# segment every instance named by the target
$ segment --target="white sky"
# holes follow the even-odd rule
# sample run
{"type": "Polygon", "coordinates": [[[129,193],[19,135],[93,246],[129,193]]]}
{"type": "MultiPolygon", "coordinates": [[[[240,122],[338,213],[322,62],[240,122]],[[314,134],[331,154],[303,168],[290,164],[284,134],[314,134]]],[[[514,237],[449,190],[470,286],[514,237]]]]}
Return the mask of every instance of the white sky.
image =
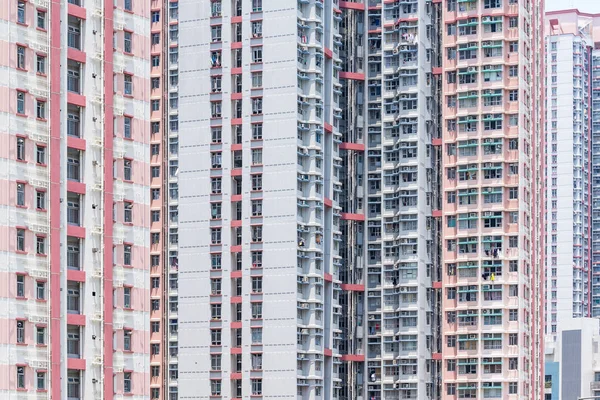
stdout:
{"type": "Polygon", "coordinates": [[[546,10],[549,11],[565,9],[578,8],[580,12],[596,13],[600,13],[600,0],[546,0],[546,10]]]}

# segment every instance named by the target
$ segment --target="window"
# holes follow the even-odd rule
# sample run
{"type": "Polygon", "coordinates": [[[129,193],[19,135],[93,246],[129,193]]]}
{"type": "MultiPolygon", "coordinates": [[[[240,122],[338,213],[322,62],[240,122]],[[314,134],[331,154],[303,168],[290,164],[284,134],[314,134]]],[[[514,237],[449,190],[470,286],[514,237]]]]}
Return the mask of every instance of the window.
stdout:
{"type": "Polygon", "coordinates": [[[132,214],[133,210],[133,203],[128,201],[126,201],[123,203],[124,207],[124,221],[125,223],[129,223],[133,222],[132,214]]]}
{"type": "Polygon", "coordinates": [[[45,300],[46,285],[45,282],[41,281],[37,281],[36,284],[36,299],[39,300],[45,300]]]}
{"type": "Polygon", "coordinates": [[[446,383],[446,389],[447,395],[452,396],[454,396],[456,393],[456,384],[452,383],[448,383],[447,385],[446,383]]]}
{"type": "Polygon", "coordinates": [[[216,320],[220,320],[221,318],[221,304],[211,304],[211,319],[216,320]]]}
{"type": "Polygon", "coordinates": [[[159,355],[160,353],[160,344],[156,343],[152,343],[151,346],[151,355],[159,355]]]}
{"type": "Polygon", "coordinates": [[[221,187],[222,179],[220,178],[211,178],[211,193],[214,194],[220,194],[221,192],[221,187]]]}
{"type": "Polygon", "coordinates": [[[160,11],[152,11],[151,14],[151,22],[154,23],[160,22],[160,11]]]}
{"type": "Polygon", "coordinates": [[[25,251],[25,230],[23,229],[17,229],[16,242],[17,251],[25,251]]]}
{"type": "Polygon", "coordinates": [[[24,343],[25,341],[25,321],[20,321],[20,320],[16,322],[17,326],[16,339],[17,343],[24,343]]]}
{"type": "Polygon", "coordinates": [[[252,343],[254,344],[258,344],[262,343],[262,328],[251,328],[252,339],[252,343]]]}
{"type": "Polygon", "coordinates": [[[123,246],[123,265],[130,266],[132,261],[132,245],[127,244],[123,246]]]}
{"type": "Polygon", "coordinates": [[[252,127],[252,139],[255,140],[262,140],[262,124],[253,124],[252,127]]]}
{"type": "Polygon", "coordinates": [[[263,58],[262,51],[262,46],[257,46],[252,48],[252,62],[255,63],[262,63],[262,56],[263,58]]]}
{"type": "Polygon", "coordinates": [[[262,277],[252,277],[252,293],[262,293],[262,277]]]}
{"type": "Polygon", "coordinates": [[[518,382],[509,382],[508,390],[509,394],[518,394],[518,382]]]}
{"type": "Polygon", "coordinates": [[[262,225],[257,225],[255,226],[251,226],[251,232],[252,238],[251,236],[251,241],[255,243],[260,242],[262,242],[262,225]]]}
{"type": "Polygon", "coordinates": [[[251,312],[252,310],[252,319],[261,319],[262,317],[262,303],[260,302],[254,302],[256,303],[252,303],[251,312]]]}
{"type": "Polygon", "coordinates": [[[220,244],[221,242],[221,228],[211,228],[211,244],[220,244]]]}
{"type": "Polygon", "coordinates": [[[36,72],[39,74],[46,74],[46,57],[41,55],[36,55],[36,72]]]}
{"type": "Polygon", "coordinates": [[[17,68],[24,69],[25,69],[26,66],[25,53],[26,50],[24,46],[21,46],[17,45],[17,68]]]}
{"type": "Polygon", "coordinates": [[[220,270],[221,268],[221,254],[211,254],[211,269],[216,270],[220,270]]]}
{"type": "Polygon", "coordinates": [[[45,335],[45,327],[38,326],[37,328],[36,326],[36,344],[38,345],[42,345],[46,344],[45,335]]]}
{"type": "Polygon", "coordinates": [[[46,117],[46,102],[41,100],[37,100],[36,103],[36,117],[39,119],[45,119],[46,117]]]}
{"type": "Polygon", "coordinates": [[[254,191],[258,191],[262,190],[262,174],[254,174],[256,175],[252,175],[252,190],[254,191]]]}
{"type": "Polygon", "coordinates": [[[210,204],[211,208],[211,218],[214,219],[221,219],[222,217],[221,212],[222,208],[222,204],[219,202],[217,203],[212,203],[210,204]]]}
{"type": "Polygon", "coordinates": [[[22,366],[18,366],[17,369],[17,388],[22,389],[26,388],[25,387],[25,367],[22,366]]]}
{"type": "Polygon", "coordinates": [[[220,25],[213,25],[215,26],[211,26],[211,36],[212,42],[220,42],[221,40],[222,26],[220,25]]]}
{"type": "Polygon", "coordinates": [[[25,12],[26,8],[26,3],[23,1],[18,1],[17,6],[17,22],[23,24],[27,23],[26,22],[26,16],[25,12]]]}
{"type": "Polygon", "coordinates": [[[448,336],[447,337],[447,347],[456,347],[456,336],[452,335],[448,336]]]}
{"type": "Polygon", "coordinates": [[[219,101],[213,101],[215,102],[211,102],[211,117],[214,118],[220,118],[222,115],[222,103],[219,101]]]}
{"type": "Polygon", "coordinates": [[[211,395],[214,396],[220,396],[221,394],[221,380],[211,380],[211,395]]]}
{"type": "Polygon", "coordinates": [[[128,11],[132,11],[132,4],[133,0],[124,0],[124,10],[128,11]]]}
{"type": "Polygon", "coordinates": [[[262,379],[251,379],[252,391],[252,395],[262,395],[262,379]]]}
{"type": "Polygon", "coordinates": [[[518,90],[509,90],[509,101],[515,102],[513,101],[518,101],[518,90]]]}
{"type": "Polygon", "coordinates": [[[212,354],[211,357],[211,371],[220,371],[221,369],[221,362],[222,358],[221,354],[212,354]]]}
{"type": "Polygon", "coordinates": [[[253,115],[263,114],[262,105],[263,103],[262,98],[253,98],[252,101],[252,111],[253,115]]]}
{"type": "Polygon", "coordinates": [[[80,314],[80,286],[79,282],[72,281],[68,281],[67,290],[67,314],[80,314]]]}
{"type": "Polygon", "coordinates": [[[252,149],[252,165],[260,165],[263,163],[262,158],[262,149],[252,149]]]}
{"type": "Polygon", "coordinates": [[[221,293],[221,278],[215,278],[211,279],[211,295],[220,295],[221,293]]]}
{"type": "Polygon", "coordinates": [[[252,200],[252,216],[262,216],[262,200],[252,200]]]}
{"type": "MultiPolygon", "coordinates": [[[[124,53],[128,53],[131,54],[132,52],[132,38],[133,34],[131,32],[125,31],[124,30],[123,49],[124,53]]],[[[154,60],[154,55],[153,58],[154,60]]]]}
{"type": "Polygon", "coordinates": [[[23,275],[17,275],[16,278],[16,296],[19,297],[24,297],[25,295],[25,276],[23,275]]]}
{"type": "Polygon", "coordinates": [[[257,72],[253,72],[252,75],[252,88],[261,88],[263,83],[262,80],[262,78],[263,76],[261,71],[257,72]]]}
{"type": "Polygon", "coordinates": [[[252,12],[261,12],[262,10],[262,0],[252,0],[252,12]]]}
{"type": "Polygon", "coordinates": [[[257,20],[259,21],[252,21],[252,38],[258,38],[262,37],[262,20],[257,20]]]}
{"type": "Polygon", "coordinates": [[[80,399],[81,397],[80,376],[80,372],[77,370],[68,370],[67,381],[67,398],[69,399],[73,398],[74,399],[80,399]]]}
{"type": "Polygon", "coordinates": [[[46,250],[46,245],[45,247],[46,242],[46,238],[43,236],[36,236],[36,254],[41,255],[45,255],[46,253],[45,248],[46,250]]]}
{"type": "Polygon", "coordinates": [[[25,93],[18,90],[16,95],[17,97],[17,113],[20,114],[25,114],[25,93]]]}
{"type": "Polygon", "coordinates": [[[124,292],[123,299],[123,307],[127,309],[130,309],[132,305],[132,288],[130,287],[124,287],[123,294],[124,292]]]}
{"type": "Polygon", "coordinates": [[[509,333],[509,345],[514,346],[518,345],[518,334],[516,333],[509,333]]]}
{"type": "Polygon", "coordinates": [[[133,93],[133,79],[132,75],[128,74],[124,74],[124,94],[127,95],[132,95],[133,93]]]}
{"type": "Polygon", "coordinates": [[[25,184],[23,183],[17,183],[16,188],[16,205],[19,206],[25,206],[25,184]]]}
{"type": "Polygon", "coordinates": [[[129,139],[133,138],[132,137],[132,118],[127,116],[126,115],[123,119],[123,137],[129,139]]]}
{"type": "Polygon", "coordinates": [[[125,159],[123,163],[123,179],[127,181],[131,181],[132,179],[132,160],[125,159]]]}
{"type": "Polygon", "coordinates": [[[456,371],[456,360],[454,359],[448,359],[447,362],[447,370],[448,372],[452,372],[456,371]]]}
{"type": "Polygon", "coordinates": [[[131,372],[125,372],[123,375],[123,389],[124,393],[131,393],[132,388],[132,384],[131,380],[132,374],[131,372]]]}
{"type": "Polygon", "coordinates": [[[132,340],[131,335],[132,337],[132,331],[128,329],[125,329],[123,332],[124,337],[123,342],[123,349],[126,351],[130,351],[132,350],[131,346],[132,344],[132,340]]]}
{"type": "Polygon", "coordinates": [[[81,47],[81,20],[73,16],[68,16],[68,47],[74,48],[80,51],[81,47]]]}
{"type": "Polygon", "coordinates": [[[36,148],[36,163],[38,164],[45,165],[46,163],[46,147],[44,146],[37,145],[36,148]]]}
{"type": "Polygon", "coordinates": [[[212,329],[211,332],[211,345],[214,346],[219,346],[222,344],[221,341],[221,330],[219,329],[212,329]]]}

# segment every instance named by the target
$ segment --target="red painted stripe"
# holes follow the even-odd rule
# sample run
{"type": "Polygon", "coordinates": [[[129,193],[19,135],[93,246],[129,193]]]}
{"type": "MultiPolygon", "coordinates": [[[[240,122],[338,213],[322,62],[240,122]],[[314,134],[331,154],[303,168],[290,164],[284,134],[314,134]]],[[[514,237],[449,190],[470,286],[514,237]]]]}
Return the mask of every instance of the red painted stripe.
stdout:
{"type": "Polygon", "coordinates": [[[344,220],[363,221],[365,221],[365,215],[363,214],[345,213],[341,213],[341,219],[344,220]]]}
{"type": "Polygon", "coordinates": [[[68,48],[67,51],[67,58],[78,62],[85,63],[86,61],[86,53],[72,48],[68,48]]]}
{"type": "Polygon", "coordinates": [[[80,194],[85,194],[86,192],[86,184],[81,182],[69,181],[67,181],[67,191],[72,192],[80,194]]]}
{"type": "Polygon", "coordinates": [[[338,6],[342,9],[350,9],[363,11],[366,9],[366,5],[363,3],[358,3],[350,1],[340,1],[338,6]]]}
{"type": "Polygon", "coordinates": [[[82,359],[68,358],[67,361],[67,367],[68,369],[81,370],[85,370],[86,368],[86,360],[82,359]]]}
{"type": "Polygon", "coordinates": [[[365,357],[364,355],[352,354],[346,354],[341,356],[341,360],[344,361],[363,362],[365,361],[365,357]]]}
{"type": "Polygon", "coordinates": [[[365,151],[365,146],[364,144],[345,142],[344,142],[339,145],[340,150],[341,149],[346,150],[361,151],[365,151]]]}
{"type": "Polygon", "coordinates": [[[67,280],[72,281],[81,282],[85,282],[86,278],[86,273],[85,271],[71,270],[67,270],[67,280]]]}
{"type": "Polygon", "coordinates": [[[85,20],[86,18],[86,9],[73,4],[68,3],[68,14],[85,20]]]}
{"type": "Polygon", "coordinates": [[[361,73],[349,72],[340,72],[339,75],[340,79],[344,79],[359,80],[364,81],[365,79],[365,74],[361,73]]]}
{"type": "Polygon", "coordinates": [[[241,278],[242,276],[242,271],[231,271],[230,276],[232,278],[241,278]]]}
{"type": "Polygon", "coordinates": [[[357,291],[364,292],[365,288],[365,285],[361,284],[341,284],[341,288],[342,290],[351,291],[357,291]]]}

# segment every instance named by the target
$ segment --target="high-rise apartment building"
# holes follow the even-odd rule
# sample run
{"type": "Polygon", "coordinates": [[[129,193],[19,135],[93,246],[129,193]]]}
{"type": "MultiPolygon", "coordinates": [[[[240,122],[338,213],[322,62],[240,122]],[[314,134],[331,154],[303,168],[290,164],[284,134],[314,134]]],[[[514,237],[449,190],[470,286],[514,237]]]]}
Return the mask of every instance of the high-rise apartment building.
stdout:
{"type": "Polygon", "coordinates": [[[178,393],[184,398],[270,396],[310,399],[423,399],[439,397],[441,365],[440,312],[441,264],[439,183],[441,140],[439,135],[441,74],[440,3],[425,1],[219,0],[181,3],[179,26],[179,179],[178,328],[179,357],[178,393]]]}
{"type": "Polygon", "coordinates": [[[2,267],[2,369],[4,378],[0,390],[3,398],[114,399],[128,396],[141,400],[149,397],[149,334],[148,330],[149,278],[149,124],[149,7],[143,2],[127,0],[110,1],[94,0],[5,0],[0,8],[1,30],[0,37],[4,46],[0,86],[4,92],[0,133],[0,208],[2,267]]]}
{"type": "Polygon", "coordinates": [[[543,223],[544,147],[543,124],[543,1],[491,0],[461,0],[443,2],[443,139],[443,303],[443,399],[468,398],[539,399],[543,396],[543,251],[544,227],[543,223]]]}
{"type": "Polygon", "coordinates": [[[567,10],[546,13],[546,105],[546,140],[548,185],[546,199],[546,217],[548,222],[546,266],[547,270],[546,281],[548,300],[546,307],[546,332],[549,339],[554,338],[561,324],[570,324],[571,318],[600,316],[600,282],[593,276],[600,271],[600,245],[595,243],[600,237],[600,211],[597,207],[595,199],[600,197],[600,157],[595,154],[600,148],[600,123],[596,121],[600,115],[600,84],[597,79],[600,75],[600,52],[595,48],[600,36],[600,16],[581,13],[576,10],[567,10]]]}
{"type": "Polygon", "coordinates": [[[151,216],[150,237],[151,280],[150,351],[151,362],[150,381],[151,400],[163,399],[177,400],[178,396],[178,294],[178,204],[178,82],[179,78],[178,63],[178,1],[153,0],[150,4],[152,18],[150,22],[151,51],[150,88],[150,167],[152,171],[150,212],[151,216]]]}

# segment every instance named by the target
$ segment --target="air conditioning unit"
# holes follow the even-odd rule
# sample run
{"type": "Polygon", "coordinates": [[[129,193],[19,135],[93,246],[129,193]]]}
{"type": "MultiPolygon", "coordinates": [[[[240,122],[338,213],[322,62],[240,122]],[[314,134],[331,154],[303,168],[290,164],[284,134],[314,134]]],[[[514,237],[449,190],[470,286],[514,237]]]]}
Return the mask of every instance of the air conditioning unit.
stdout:
{"type": "Polygon", "coordinates": [[[92,248],[92,252],[95,253],[96,253],[100,250],[97,248],[92,248]]]}
{"type": "Polygon", "coordinates": [[[309,333],[309,330],[307,329],[302,329],[301,332],[301,334],[306,335],[310,334],[309,333]]]}
{"type": "Polygon", "coordinates": [[[477,68],[475,67],[468,67],[467,71],[470,72],[476,72],[477,70],[477,68]]]}
{"type": "Polygon", "coordinates": [[[305,276],[302,278],[302,282],[307,283],[309,283],[309,277],[305,276]]]}
{"type": "Polygon", "coordinates": [[[482,311],[482,315],[483,313],[484,315],[488,313],[488,310],[487,309],[483,309],[482,311]]]}

